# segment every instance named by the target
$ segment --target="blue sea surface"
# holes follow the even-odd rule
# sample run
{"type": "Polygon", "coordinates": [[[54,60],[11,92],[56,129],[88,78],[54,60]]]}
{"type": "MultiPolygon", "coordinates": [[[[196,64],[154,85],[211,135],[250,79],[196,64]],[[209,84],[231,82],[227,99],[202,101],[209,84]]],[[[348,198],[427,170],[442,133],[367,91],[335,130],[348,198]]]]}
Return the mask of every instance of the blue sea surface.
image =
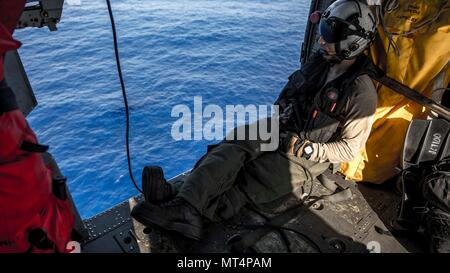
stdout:
{"type": "MultiPolygon", "coordinates": [[[[120,53],[130,108],[130,144],[134,177],[140,182],[141,170],[146,165],[162,165],[168,178],[190,169],[206,151],[206,146],[218,141],[175,141],[171,135],[172,124],[179,118],[171,116],[172,107],[183,103],[193,108],[194,96],[202,96],[203,104],[216,104],[224,108],[229,104],[271,105],[293,71],[299,67],[300,46],[304,35],[310,1],[304,0],[131,0],[111,0],[118,32],[120,53]]],[[[90,217],[136,194],[128,174],[125,146],[125,111],[115,63],[111,28],[105,0],[83,0],[80,6],[65,5],[58,31],[52,32],[45,28],[17,30],[14,36],[24,43],[19,52],[39,104],[28,118],[41,143],[48,144],[62,171],[67,178],[72,195],[82,218],[90,217]]]]}

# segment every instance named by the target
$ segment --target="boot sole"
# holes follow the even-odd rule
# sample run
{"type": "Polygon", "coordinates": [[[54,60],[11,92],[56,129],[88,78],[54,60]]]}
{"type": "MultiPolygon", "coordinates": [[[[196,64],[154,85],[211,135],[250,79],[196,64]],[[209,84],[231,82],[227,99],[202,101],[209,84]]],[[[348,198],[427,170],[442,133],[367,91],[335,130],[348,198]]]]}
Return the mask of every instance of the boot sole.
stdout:
{"type": "Polygon", "coordinates": [[[162,168],[157,166],[154,166],[150,167],[145,167],[149,169],[149,170],[146,175],[147,176],[142,178],[143,184],[143,191],[149,195],[145,195],[145,197],[146,201],[155,204],[159,204],[171,197],[171,195],[161,198],[156,194],[158,192],[159,188],[160,181],[164,179],[164,174],[162,168]]]}
{"type": "Polygon", "coordinates": [[[162,218],[157,214],[152,212],[151,208],[141,208],[138,203],[137,207],[133,208],[131,214],[134,219],[146,226],[150,226],[154,225],[166,230],[174,231],[186,237],[197,241],[201,239],[201,228],[186,224],[175,222],[169,221],[166,219],[162,218]]]}

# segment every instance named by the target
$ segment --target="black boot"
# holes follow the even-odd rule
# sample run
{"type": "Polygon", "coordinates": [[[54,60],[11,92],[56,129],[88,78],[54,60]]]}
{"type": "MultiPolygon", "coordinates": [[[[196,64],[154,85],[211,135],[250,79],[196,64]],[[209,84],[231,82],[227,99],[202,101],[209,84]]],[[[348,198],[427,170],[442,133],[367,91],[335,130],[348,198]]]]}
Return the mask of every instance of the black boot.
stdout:
{"type": "Polygon", "coordinates": [[[146,201],[151,203],[158,204],[166,201],[171,199],[175,196],[175,192],[171,184],[167,182],[164,176],[163,169],[158,166],[147,166],[143,169],[142,176],[142,188],[144,195],[146,201]]]}
{"type": "Polygon", "coordinates": [[[191,239],[198,240],[201,238],[202,230],[202,218],[199,212],[195,208],[182,198],[176,197],[176,198],[168,202],[158,205],[154,205],[147,202],[142,202],[136,205],[131,212],[131,216],[138,221],[146,226],[155,225],[163,229],[177,232],[191,239]]]}

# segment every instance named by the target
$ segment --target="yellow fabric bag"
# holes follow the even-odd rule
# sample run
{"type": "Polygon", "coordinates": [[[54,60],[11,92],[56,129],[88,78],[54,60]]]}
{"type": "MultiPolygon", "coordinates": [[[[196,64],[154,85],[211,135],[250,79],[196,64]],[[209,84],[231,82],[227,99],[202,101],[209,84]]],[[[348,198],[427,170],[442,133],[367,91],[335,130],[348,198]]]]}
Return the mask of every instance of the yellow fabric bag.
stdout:
{"type": "MultiPolygon", "coordinates": [[[[400,55],[397,56],[393,47],[389,45],[388,36],[380,23],[378,33],[370,52],[375,63],[386,72],[388,76],[413,89],[429,97],[434,89],[448,86],[450,79],[449,63],[450,59],[450,4],[448,0],[398,0],[399,5],[397,9],[384,15],[384,26],[389,33],[400,34],[391,36],[398,47],[400,55]]],[[[399,166],[406,132],[410,122],[414,118],[424,118],[428,114],[423,107],[409,100],[386,87],[374,82],[378,93],[378,104],[371,133],[365,147],[353,162],[341,164],[341,172],[349,179],[377,183],[381,183],[395,175],[399,166]]]]}

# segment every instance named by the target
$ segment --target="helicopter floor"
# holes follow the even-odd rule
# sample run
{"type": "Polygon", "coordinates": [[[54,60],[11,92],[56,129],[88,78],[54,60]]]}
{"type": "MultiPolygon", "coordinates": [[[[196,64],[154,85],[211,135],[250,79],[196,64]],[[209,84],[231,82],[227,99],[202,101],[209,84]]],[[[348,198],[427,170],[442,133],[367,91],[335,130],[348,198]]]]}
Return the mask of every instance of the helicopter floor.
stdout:
{"type": "MultiPolygon", "coordinates": [[[[395,193],[392,185],[371,185],[346,181],[338,175],[327,173],[327,177],[333,180],[343,188],[350,187],[353,195],[350,199],[334,203],[325,200],[305,202],[295,215],[280,228],[264,226],[264,236],[248,247],[246,251],[269,253],[295,252],[293,253],[320,252],[332,253],[341,252],[349,253],[374,251],[399,253],[408,252],[421,252],[420,243],[408,238],[395,237],[391,232],[397,209],[400,203],[400,196],[395,193]]],[[[233,218],[222,222],[207,223],[203,239],[197,242],[186,239],[182,236],[154,228],[144,227],[129,216],[132,207],[144,198],[137,196],[83,222],[90,236],[82,243],[82,252],[106,252],[149,253],[172,252],[209,253],[228,253],[236,251],[232,246],[264,223],[269,219],[298,204],[300,196],[305,189],[301,188],[291,196],[263,208],[245,208],[233,218]]],[[[314,181],[310,200],[331,193],[317,181],[314,181]]],[[[308,193],[311,185],[304,185],[308,193]]],[[[182,179],[183,174],[172,180],[182,179]]]]}

